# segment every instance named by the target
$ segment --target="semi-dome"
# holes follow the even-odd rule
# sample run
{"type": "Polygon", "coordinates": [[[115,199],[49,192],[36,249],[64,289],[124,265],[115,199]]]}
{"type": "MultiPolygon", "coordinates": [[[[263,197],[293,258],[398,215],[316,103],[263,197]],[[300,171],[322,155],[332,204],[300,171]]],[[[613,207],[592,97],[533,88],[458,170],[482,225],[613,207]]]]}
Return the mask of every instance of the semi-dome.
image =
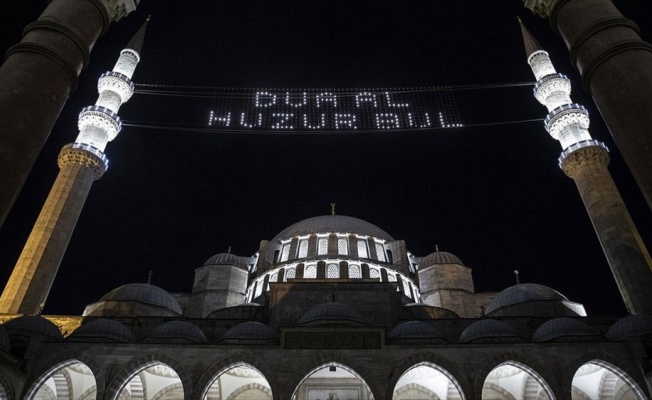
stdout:
{"type": "Polygon", "coordinates": [[[84,312],[83,316],[170,316],[182,314],[182,308],[174,297],[166,291],[154,285],[141,283],[132,283],[116,288],[105,295],[97,302],[87,306],[84,312]]]}
{"type": "Polygon", "coordinates": [[[496,316],[520,316],[524,315],[535,316],[586,316],[584,308],[581,304],[569,301],[566,297],[557,291],[549,287],[543,285],[531,283],[525,283],[512,286],[500,292],[491,302],[487,307],[486,314],[496,316]]]}
{"type": "Polygon", "coordinates": [[[200,328],[186,321],[168,321],[157,326],[146,336],[146,340],[153,341],[169,341],[191,343],[205,343],[207,340],[200,328]]]}
{"type": "Polygon", "coordinates": [[[398,325],[388,332],[387,338],[392,339],[444,339],[438,329],[431,325],[421,321],[408,321],[398,325]]]}
{"type": "Polygon", "coordinates": [[[248,270],[248,266],[241,258],[233,254],[229,253],[219,253],[209,258],[202,266],[217,265],[234,266],[244,270],[248,270]]]}
{"type": "Polygon", "coordinates": [[[247,321],[236,325],[231,328],[223,335],[222,340],[276,340],[278,334],[269,326],[259,322],[253,321],[247,321]]]}
{"type": "Polygon", "coordinates": [[[606,335],[610,340],[622,340],[630,337],[648,335],[652,334],[652,316],[645,314],[633,314],[635,315],[630,315],[619,320],[611,326],[606,335]]]}
{"type": "Polygon", "coordinates": [[[453,264],[464,265],[460,259],[452,253],[440,251],[436,251],[422,258],[419,262],[420,269],[434,265],[443,264],[453,264]]]}
{"type": "Polygon", "coordinates": [[[481,340],[485,340],[522,339],[517,333],[513,327],[504,322],[493,319],[482,319],[471,324],[464,330],[460,336],[459,341],[464,343],[481,340]]]}
{"type": "Polygon", "coordinates": [[[595,336],[599,336],[598,332],[583,322],[572,318],[562,317],[549,320],[542,324],[534,333],[532,340],[536,342],[542,342],[549,341],[561,338],[595,336]]]}
{"type": "Polygon", "coordinates": [[[348,233],[353,233],[361,235],[366,235],[389,241],[395,241],[390,235],[378,227],[370,223],[360,219],[352,217],[340,215],[324,215],[303,220],[292,225],[285,229],[273,238],[271,242],[277,242],[297,236],[306,235],[316,233],[329,233],[333,232],[348,233]]]}
{"type": "Polygon", "coordinates": [[[34,336],[38,336],[42,337],[46,340],[61,340],[63,337],[59,329],[55,324],[48,320],[39,316],[23,316],[10,320],[3,325],[7,332],[12,337],[20,336],[30,338],[34,336]]]}
{"type": "Polygon", "coordinates": [[[117,342],[131,342],[135,341],[134,336],[130,329],[123,324],[117,321],[103,318],[98,319],[94,319],[81,325],[67,338],[72,339],[77,339],[77,338],[86,340],[91,339],[107,340],[117,342]]]}
{"type": "Polygon", "coordinates": [[[299,319],[298,324],[305,324],[320,321],[346,321],[365,324],[364,320],[361,314],[351,306],[337,302],[327,302],[315,306],[310,309],[299,319]]]}

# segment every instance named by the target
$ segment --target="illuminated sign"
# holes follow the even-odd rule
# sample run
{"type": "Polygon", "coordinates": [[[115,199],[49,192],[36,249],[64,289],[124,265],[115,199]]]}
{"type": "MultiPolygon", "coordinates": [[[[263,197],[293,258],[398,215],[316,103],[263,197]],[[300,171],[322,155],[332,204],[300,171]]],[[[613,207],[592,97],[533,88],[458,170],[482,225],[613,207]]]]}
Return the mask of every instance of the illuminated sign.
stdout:
{"type": "Polygon", "coordinates": [[[463,127],[458,117],[456,106],[449,92],[385,89],[225,89],[213,98],[213,105],[208,114],[208,125],[212,128],[220,128],[244,130],[299,131],[313,132],[326,131],[379,130],[395,130],[463,127]]]}

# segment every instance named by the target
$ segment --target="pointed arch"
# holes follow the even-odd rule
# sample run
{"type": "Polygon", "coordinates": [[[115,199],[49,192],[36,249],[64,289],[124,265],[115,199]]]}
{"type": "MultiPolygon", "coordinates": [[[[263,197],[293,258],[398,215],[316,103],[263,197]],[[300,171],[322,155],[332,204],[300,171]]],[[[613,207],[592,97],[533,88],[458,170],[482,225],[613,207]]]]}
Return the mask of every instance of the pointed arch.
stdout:
{"type": "Polygon", "coordinates": [[[619,368],[609,362],[599,359],[593,359],[581,365],[575,372],[572,382],[571,394],[574,400],[583,399],[575,394],[583,394],[587,397],[602,400],[642,400],[647,398],[640,387],[629,375],[619,368]]]}
{"type": "Polygon", "coordinates": [[[29,400],[36,399],[62,398],[75,399],[82,399],[82,396],[88,392],[93,392],[97,393],[97,383],[96,376],[88,365],[76,359],[69,359],[54,365],[41,374],[32,385],[26,394],[25,398],[29,400]]]}
{"type": "Polygon", "coordinates": [[[327,399],[332,396],[343,399],[350,398],[355,398],[363,400],[373,400],[374,397],[371,389],[362,376],[353,369],[341,363],[332,361],[318,366],[305,375],[293,391],[291,400],[307,400],[310,398],[320,398],[327,399]]]}
{"type": "Polygon", "coordinates": [[[266,363],[247,354],[237,354],[223,358],[206,368],[195,384],[196,389],[192,397],[193,400],[215,400],[220,399],[218,387],[212,383],[221,375],[235,366],[247,366],[259,372],[264,378],[276,398],[283,398],[276,393],[280,391],[274,368],[266,363]]]}
{"type": "MultiPolygon", "coordinates": [[[[395,385],[392,400],[402,400],[408,398],[413,398],[416,392],[423,393],[430,393],[426,399],[430,400],[434,400],[442,398],[452,400],[463,400],[465,397],[460,385],[452,375],[448,371],[436,364],[429,362],[420,362],[407,369],[401,376],[395,385]]],[[[415,397],[420,399],[422,397],[415,397]]]]}
{"type": "Polygon", "coordinates": [[[272,389],[265,375],[253,366],[244,362],[238,362],[222,368],[216,373],[213,376],[207,385],[202,389],[201,400],[235,400],[251,398],[247,396],[253,393],[258,394],[254,397],[258,400],[272,400],[272,389]]]}
{"type": "Polygon", "coordinates": [[[121,399],[138,398],[140,391],[138,381],[140,381],[142,386],[142,390],[145,395],[150,394],[155,394],[173,385],[181,384],[183,398],[190,398],[192,391],[192,384],[190,378],[182,364],[175,360],[175,359],[164,354],[151,354],[145,356],[136,358],[128,363],[116,374],[111,382],[107,387],[105,398],[115,400],[121,399]]]}
{"type": "Polygon", "coordinates": [[[512,360],[508,360],[494,367],[486,376],[482,389],[482,398],[498,398],[506,400],[520,399],[527,400],[554,400],[555,398],[552,391],[546,381],[532,368],[522,363],[512,360]]]}

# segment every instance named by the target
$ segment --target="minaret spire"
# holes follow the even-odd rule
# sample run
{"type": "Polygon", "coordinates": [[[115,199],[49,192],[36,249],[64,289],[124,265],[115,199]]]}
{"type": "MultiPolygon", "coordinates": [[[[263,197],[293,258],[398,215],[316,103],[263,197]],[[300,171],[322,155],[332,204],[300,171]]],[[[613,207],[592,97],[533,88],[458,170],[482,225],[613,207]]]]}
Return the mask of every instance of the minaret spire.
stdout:
{"type": "Polygon", "coordinates": [[[139,61],[146,26],[146,22],[130,42],[128,47],[122,50],[119,58],[113,70],[102,74],[98,82],[99,97],[95,105],[83,108],[78,119],[79,133],[74,143],[67,144],[62,149],[58,158],[60,171],[8,282],[0,298],[0,313],[13,314],[20,313],[30,315],[39,313],[45,302],[93,181],[99,179],[108,167],[108,160],[104,153],[107,143],[116,138],[121,129],[121,121],[117,114],[121,105],[130,99],[134,92],[134,85],[131,78],[139,61]]]}
{"type": "Polygon", "coordinates": [[[563,151],[559,159],[559,164],[565,174],[575,181],[626,306],[632,313],[652,313],[652,260],[630,216],[607,168],[609,161],[608,150],[604,143],[593,139],[588,130],[590,121],[588,111],[581,105],[572,102],[570,97],[571,87],[569,79],[564,75],[557,73],[547,52],[540,47],[525,26],[521,23],[524,43],[527,55],[527,60],[537,80],[534,90],[535,98],[550,111],[544,120],[546,129],[552,137],[560,142],[563,151]]]}

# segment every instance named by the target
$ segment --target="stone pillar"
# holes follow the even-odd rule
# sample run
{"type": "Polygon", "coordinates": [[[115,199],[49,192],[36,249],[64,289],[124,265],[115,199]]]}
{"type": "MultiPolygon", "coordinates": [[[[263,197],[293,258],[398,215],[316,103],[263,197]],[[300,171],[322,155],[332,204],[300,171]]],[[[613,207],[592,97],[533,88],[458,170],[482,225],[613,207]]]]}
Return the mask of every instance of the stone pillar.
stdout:
{"type": "Polygon", "coordinates": [[[33,315],[40,313],[51,287],[93,181],[100,178],[106,168],[106,158],[102,155],[84,148],[79,145],[67,145],[62,150],[58,159],[60,171],[24,248],[0,299],[0,313],[33,315]]]}
{"type": "Polygon", "coordinates": [[[571,59],[581,72],[584,89],[592,95],[616,143],[646,200],[652,210],[652,164],[649,159],[652,152],[652,61],[652,45],[641,40],[636,24],[622,16],[611,0],[523,0],[526,7],[544,17],[549,17],[552,28],[561,35],[570,51],[571,59]]]}
{"type": "Polygon", "coordinates": [[[39,19],[26,27],[22,41],[8,50],[4,64],[0,68],[0,119],[3,125],[0,137],[0,226],[2,225],[70,93],[76,87],[79,74],[89,61],[91,51],[98,37],[106,31],[111,21],[116,20],[134,10],[140,0],[52,0],[39,19]]]}
{"type": "Polygon", "coordinates": [[[609,156],[605,148],[598,146],[588,146],[576,150],[562,158],[561,166],[564,172],[575,181],[611,269],[626,306],[633,313],[652,313],[652,260],[628,212],[608,170],[609,156]]]}

